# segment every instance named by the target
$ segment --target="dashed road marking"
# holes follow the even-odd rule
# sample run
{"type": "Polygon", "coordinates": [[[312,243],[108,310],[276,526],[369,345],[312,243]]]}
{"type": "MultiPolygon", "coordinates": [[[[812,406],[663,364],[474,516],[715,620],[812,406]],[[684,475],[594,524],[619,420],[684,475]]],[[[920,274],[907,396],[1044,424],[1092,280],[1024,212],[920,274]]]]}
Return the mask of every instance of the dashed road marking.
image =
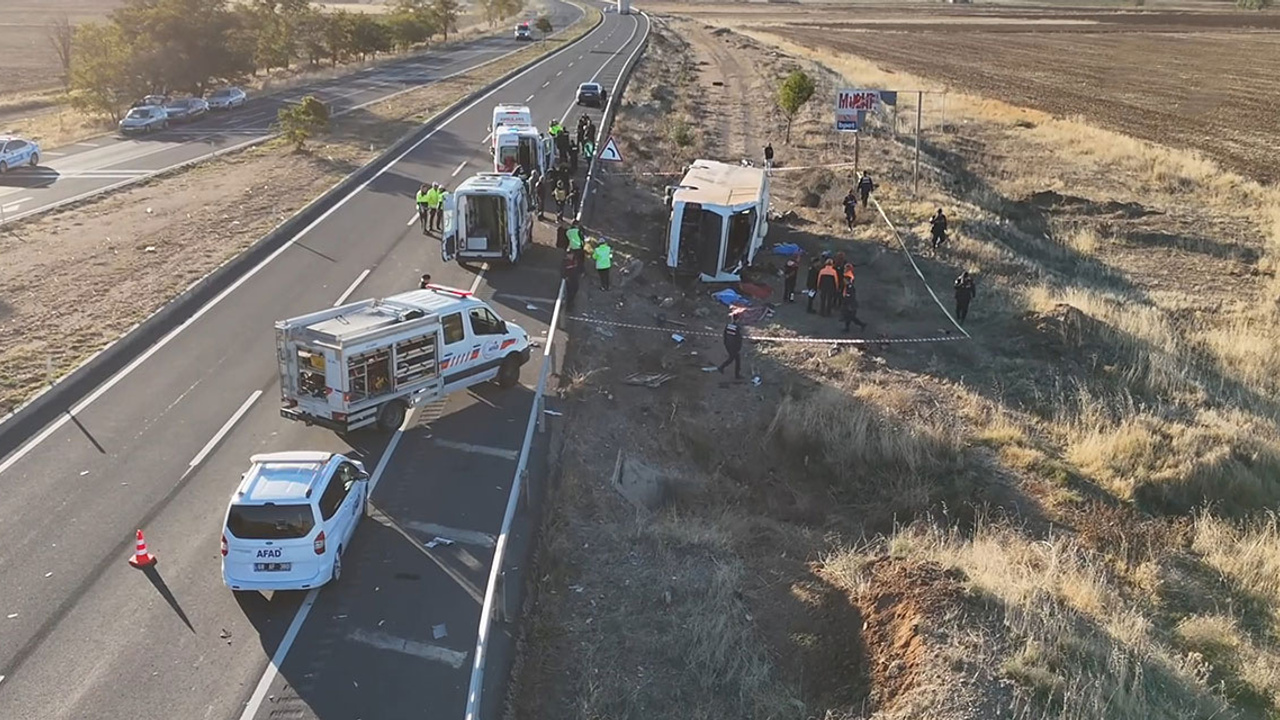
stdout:
{"type": "Polygon", "coordinates": [[[263,390],[255,390],[248,398],[220,429],[189,463],[189,468],[193,468],[200,464],[207,456],[223,439],[263,393],[263,390]]]}
{"type": "Polygon", "coordinates": [[[526,103],[531,101],[535,96],[534,94],[530,94],[525,100],[526,103]]]}
{"type": "Polygon", "coordinates": [[[514,461],[518,458],[518,451],[488,446],[437,439],[432,442],[439,447],[458,451],[484,455],[514,461]]]}
{"type": "Polygon", "coordinates": [[[433,523],[410,521],[403,526],[432,538],[438,537],[443,538],[467,545],[489,548],[495,547],[496,539],[493,535],[477,531],[454,528],[433,523]]]}
{"type": "Polygon", "coordinates": [[[451,174],[451,177],[456,177],[466,165],[468,161],[462,161],[455,169],[451,174]]]}
{"type": "Polygon", "coordinates": [[[370,273],[372,269],[365,269],[351,284],[336,301],[332,307],[336,307],[343,304],[355,290],[359,285],[370,273]]]}

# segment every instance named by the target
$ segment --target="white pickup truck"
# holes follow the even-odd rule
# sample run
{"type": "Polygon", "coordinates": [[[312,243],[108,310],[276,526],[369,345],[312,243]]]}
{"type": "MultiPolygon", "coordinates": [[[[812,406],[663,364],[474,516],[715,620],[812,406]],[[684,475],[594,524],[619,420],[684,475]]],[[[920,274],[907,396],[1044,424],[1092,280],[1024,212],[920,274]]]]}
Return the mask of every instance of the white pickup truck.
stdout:
{"type": "Polygon", "coordinates": [[[434,285],[382,299],[363,300],[275,323],[283,417],[345,433],[374,424],[386,432],[399,428],[410,408],[440,399],[452,392],[494,379],[503,388],[517,384],[521,368],[531,357],[528,332],[501,319],[488,304],[465,291],[434,285]]]}

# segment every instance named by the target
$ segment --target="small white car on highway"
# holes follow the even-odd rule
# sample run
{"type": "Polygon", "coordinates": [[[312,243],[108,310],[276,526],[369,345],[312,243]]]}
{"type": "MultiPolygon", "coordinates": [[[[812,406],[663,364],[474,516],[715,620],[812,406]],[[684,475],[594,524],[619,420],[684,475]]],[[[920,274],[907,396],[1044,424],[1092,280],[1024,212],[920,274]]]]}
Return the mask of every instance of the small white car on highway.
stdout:
{"type": "Polygon", "coordinates": [[[341,578],[342,558],[367,504],[369,476],[360,462],[335,453],[302,451],[259,454],[250,457],[251,465],[231,498],[224,521],[221,543],[223,581],[232,591],[277,590],[307,590],[341,578]]]}
{"type": "Polygon", "coordinates": [[[40,159],[40,147],[36,142],[13,136],[0,135],[0,173],[4,173],[11,169],[22,167],[37,167],[40,159]]]}
{"type": "Polygon", "coordinates": [[[243,90],[237,87],[229,87],[219,89],[209,94],[206,99],[209,110],[228,110],[243,106],[247,100],[247,95],[243,90]]]}
{"type": "Polygon", "coordinates": [[[168,128],[168,114],[162,106],[139,106],[131,109],[119,123],[119,130],[122,135],[144,134],[168,128]]]}

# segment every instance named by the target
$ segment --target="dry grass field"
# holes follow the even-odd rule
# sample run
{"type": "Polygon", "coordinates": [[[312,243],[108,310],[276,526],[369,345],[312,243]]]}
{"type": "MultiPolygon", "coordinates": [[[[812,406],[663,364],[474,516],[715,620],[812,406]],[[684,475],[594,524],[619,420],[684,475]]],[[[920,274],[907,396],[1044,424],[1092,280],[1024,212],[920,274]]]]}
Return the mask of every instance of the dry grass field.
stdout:
{"type": "MultiPolygon", "coordinates": [[[[862,160],[881,184],[877,197],[902,240],[872,211],[849,232],[840,220],[840,199],[853,181],[851,168],[821,166],[851,159],[830,131],[833,90],[844,85],[938,87],[942,80],[810,44],[813,31],[788,38],[744,24],[744,18],[792,7],[752,5],[723,10],[681,5],[698,21],[666,17],[639,67],[613,131],[628,162],[599,186],[595,230],[613,237],[620,290],[580,294],[578,316],[642,326],[679,322],[656,332],[578,321],[559,387],[566,413],[563,450],[546,509],[519,674],[507,716],[515,720],[666,717],[983,720],[1273,719],[1280,706],[1280,324],[1280,191],[1183,147],[1155,145],[1078,116],[1061,117],[985,95],[951,92],[945,133],[932,121],[924,138],[921,194],[911,193],[911,145],[878,124],[862,137],[862,160]],[[722,359],[723,310],[699,284],[673,283],[659,264],[666,219],[661,190],[691,158],[757,159],[767,139],[779,150],[774,181],[770,241],[843,252],[857,265],[863,345],[747,343],[743,383],[701,369],[722,359]],[[798,118],[792,144],[782,143],[766,99],[781,76],[798,66],[817,77],[819,92],[798,118]],[[966,327],[972,340],[894,344],[880,340],[957,335],[924,283],[949,304],[950,281],[965,268],[977,274],[979,292],[966,327]],[[937,252],[928,248],[926,218],[939,206],[951,217],[952,240],[937,252]],[[627,383],[637,372],[673,375],[657,389],[627,383]]],[[[771,287],[776,310],[753,333],[843,338],[839,324],[779,301],[778,259],[765,255],[751,280],[771,287]]]]}
{"type": "Polygon", "coordinates": [[[858,55],[891,70],[904,71],[933,81],[932,86],[988,97],[1066,117],[1079,116],[1096,125],[1160,143],[1199,150],[1223,167],[1269,183],[1280,179],[1272,150],[1280,131],[1280,14],[1197,10],[1137,10],[1103,13],[1096,9],[936,6],[914,9],[908,14],[884,5],[834,6],[812,4],[803,6],[769,5],[728,13],[723,5],[699,5],[690,13],[717,24],[767,31],[812,49],[858,55]]]}
{"type": "Polygon", "coordinates": [[[28,96],[57,88],[61,81],[58,57],[48,39],[46,26],[53,19],[64,15],[74,23],[102,19],[119,4],[116,0],[45,0],[39,3],[32,0],[12,0],[3,4],[0,14],[0,86],[0,104],[10,105],[28,96]]]}

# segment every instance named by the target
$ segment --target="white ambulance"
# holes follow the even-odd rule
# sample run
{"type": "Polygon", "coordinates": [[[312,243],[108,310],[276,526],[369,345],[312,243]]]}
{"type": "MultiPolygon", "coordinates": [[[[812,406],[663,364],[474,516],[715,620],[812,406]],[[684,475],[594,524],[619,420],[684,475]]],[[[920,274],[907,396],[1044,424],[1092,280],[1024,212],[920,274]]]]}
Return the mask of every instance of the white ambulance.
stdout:
{"type": "Polygon", "coordinates": [[[466,291],[434,285],[382,299],[363,300],[275,323],[283,417],[345,433],[374,424],[387,432],[399,428],[410,408],[441,399],[452,392],[492,380],[502,387],[514,386],[531,353],[527,331],[500,318],[489,305],[466,291]]]}
{"type": "Polygon", "coordinates": [[[534,126],[531,112],[528,106],[513,104],[498,104],[493,108],[492,120],[489,128],[490,132],[496,132],[501,126],[534,126]]]}
{"type": "Polygon", "coordinates": [[[480,173],[464,181],[448,195],[445,202],[442,238],[442,258],[447,263],[456,259],[501,260],[514,264],[520,260],[524,251],[532,242],[534,219],[530,199],[524,181],[515,176],[497,173],[480,173]]]}
{"type": "Polygon", "coordinates": [[[544,176],[553,163],[554,151],[551,138],[547,137],[531,126],[513,126],[503,125],[494,130],[491,150],[494,162],[494,173],[514,174],[519,166],[523,165],[528,172],[537,169],[544,176]]]}

